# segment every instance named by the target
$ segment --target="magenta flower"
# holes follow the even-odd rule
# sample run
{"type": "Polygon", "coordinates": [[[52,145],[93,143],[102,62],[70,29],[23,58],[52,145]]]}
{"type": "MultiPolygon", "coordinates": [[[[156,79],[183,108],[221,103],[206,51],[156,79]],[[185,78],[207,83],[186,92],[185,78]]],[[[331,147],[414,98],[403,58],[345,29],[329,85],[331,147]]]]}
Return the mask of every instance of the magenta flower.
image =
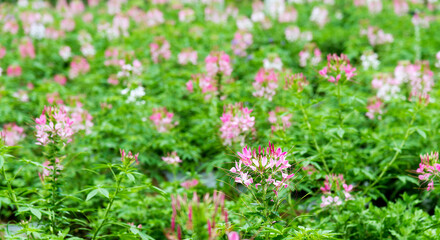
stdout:
{"type": "Polygon", "coordinates": [[[291,179],[296,175],[292,173],[286,173],[291,166],[286,159],[287,152],[282,152],[281,148],[276,149],[269,141],[269,147],[266,149],[259,146],[258,151],[246,147],[241,150],[243,151],[237,153],[240,159],[230,171],[235,177],[235,182],[240,183],[249,188],[254,184],[255,189],[256,188],[262,187],[266,189],[269,188],[277,195],[281,187],[287,188],[291,179]]]}
{"type": "Polygon", "coordinates": [[[230,76],[232,72],[232,68],[229,55],[223,52],[211,52],[205,59],[205,66],[208,76],[213,77],[217,75],[217,74],[221,74],[226,76],[230,76]]]}
{"type": "Polygon", "coordinates": [[[425,182],[429,182],[427,185],[427,191],[433,190],[434,188],[434,180],[438,179],[440,176],[440,172],[439,153],[435,152],[430,154],[420,155],[421,162],[419,163],[419,167],[416,171],[416,173],[420,175],[418,177],[420,181],[425,182]]]}
{"type": "Polygon", "coordinates": [[[323,208],[329,206],[336,206],[341,205],[344,201],[353,200],[351,193],[354,187],[353,185],[347,185],[342,174],[337,175],[332,173],[331,175],[327,175],[324,182],[324,186],[320,188],[324,195],[321,198],[322,201],[320,206],[323,208]]]}
{"type": "Polygon", "coordinates": [[[331,55],[330,53],[327,57],[327,66],[326,66],[318,72],[322,77],[330,82],[337,84],[341,78],[344,79],[349,80],[356,75],[356,69],[351,66],[349,61],[346,55],[342,54],[339,57],[335,54],[331,55]]]}

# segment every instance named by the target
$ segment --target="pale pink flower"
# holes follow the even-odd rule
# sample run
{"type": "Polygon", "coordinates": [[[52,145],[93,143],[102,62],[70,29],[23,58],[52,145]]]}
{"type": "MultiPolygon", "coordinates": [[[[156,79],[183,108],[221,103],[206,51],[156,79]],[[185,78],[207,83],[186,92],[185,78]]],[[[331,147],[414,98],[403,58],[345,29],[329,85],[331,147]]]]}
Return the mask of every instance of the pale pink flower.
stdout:
{"type": "Polygon", "coordinates": [[[21,89],[19,90],[13,94],[13,98],[14,97],[21,101],[22,102],[28,102],[29,100],[28,91],[21,89]]]}
{"type": "Polygon", "coordinates": [[[367,107],[368,111],[366,114],[366,116],[370,119],[374,119],[378,114],[378,119],[381,119],[381,116],[383,112],[382,107],[383,109],[383,104],[381,100],[378,98],[373,98],[367,107]]]}
{"type": "Polygon", "coordinates": [[[425,182],[423,183],[429,182],[427,185],[427,191],[433,190],[434,188],[434,180],[438,179],[440,176],[440,171],[439,154],[438,152],[434,152],[430,154],[420,155],[421,162],[419,163],[419,167],[416,171],[416,173],[420,175],[418,176],[419,180],[425,182]]]}
{"type": "Polygon", "coordinates": [[[221,74],[225,76],[230,76],[232,72],[232,68],[229,55],[223,52],[211,52],[205,59],[205,68],[207,72],[208,76],[213,77],[219,74],[221,74]]]}
{"type": "Polygon", "coordinates": [[[155,108],[153,109],[153,113],[150,117],[151,122],[152,121],[158,132],[167,132],[178,124],[178,122],[173,120],[174,114],[175,113],[170,112],[169,113],[165,107],[161,108],[155,108]]]}
{"type": "Polygon", "coordinates": [[[168,153],[167,156],[163,157],[162,158],[163,161],[170,165],[178,165],[178,163],[182,162],[180,158],[179,157],[176,152],[171,152],[173,153],[168,153]]]}
{"type": "Polygon", "coordinates": [[[65,145],[72,141],[72,137],[74,133],[71,127],[74,122],[70,119],[63,107],[59,108],[45,107],[40,117],[35,120],[36,124],[36,129],[37,145],[42,145],[62,143],[65,145]]]}
{"type": "Polygon", "coordinates": [[[69,78],[73,79],[74,78],[78,77],[80,74],[84,74],[88,72],[90,70],[90,66],[88,62],[85,58],[77,56],[78,57],[74,57],[74,58],[70,64],[69,74],[69,78]]]}
{"type": "MultiPolygon", "coordinates": [[[[46,160],[42,165],[43,167],[43,171],[42,173],[38,173],[39,176],[41,181],[44,183],[44,179],[47,177],[51,177],[54,166],[51,166],[51,165],[50,161],[46,160]]],[[[56,170],[56,175],[60,175],[61,172],[64,168],[64,166],[60,164],[60,159],[56,158],[55,162],[57,171],[56,170]]]]}
{"type": "Polygon", "coordinates": [[[23,58],[30,57],[28,58],[34,59],[35,57],[35,50],[31,40],[27,39],[25,43],[21,44],[19,47],[20,56],[23,58]]]}
{"type": "Polygon", "coordinates": [[[255,121],[255,117],[251,117],[250,115],[252,111],[251,109],[245,108],[240,104],[236,104],[234,105],[230,105],[226,107],[224,113],[220,119],[222,122],[222,126],[220,127],[221,137],[225,145],[232,145],[232,143],[239,143],[243,145],[246,135],[250,133],[254,130],[255,121]]]}
{"type": "Polygon", "coordinates": [[[298,64],[302,67],[306,67],[308,65],[315,66],[319,64],[321,62],[322,58],[322,54],[320,50],[313,44],[310,44],[305,46],[304,50],[303,50],[299,53],[300,61],[299,59],[300,64],[298,64]]]}
{"type": "Polygon", "coordinates": [[[268,121],[271,123],[271,129],[273,132],[276,131],[281,130],[285,131],[286,129],[290,128],[292,124],[291,122],[292,114],[288,113],[287,109],[282,108],[280,107],[276,107],[275,111],[271,111],[268,113],[269,115],[268,121]]]}
{"type": "Polygon", "coordinates": [[[59,54],[64,61],[68,60],[71,56],[71,48],[68,46],[64,46],[60,48],[59,53],[59,54]]]}
{"type": "Polygon", "coordinates": [[[150,27],[153,27],[161,24],[165,22],[163,14],[160,10],[156,9],[152,9],[147,12],[145,17],[146,25],[150,27]]]}
{"type": "Polygon", "coordinates": [[[395,40],[394,39],[391,33],[386,33],[381,29],[377,27],[371,26],[370,26],[366,29],[362,29],[361,32],[361,36],[362,36],[366,35],[371,46],[372,45],[373,46],[387,44],[387,43],[391,43],[395,40]]]}
{"type": "Polygon", "coordinates": [[[193,22],[191,21],[195,20],[195,14],[194,10],[189,8],[185,8],[185,9],[180,10],[178,15],[180,23],[181,22],[193,22]]]}
{"type": "Polygon", "coordinates": [[[314,22],[321,28],[323,28],[325,24],[329,21],[328,12],[327,8],[319,7],[318,6],[313,8],[310,18],[310,21],[314,22]]]}
{"type": "Polygon", "coordinates": [[[323,193],[324,195],[321,197],[322,202],[320,206],[323,208],[329,206],[336,206],[341,205],[345,201],[354,200],[350,192],[352,192],[354,187],[353,185],[348,185],[346,184],[342,174],[336,175],[337,174],[332,174],[326,176],[324,183],[324,187],[320,188],[323,193]],[[332,197],[331,194],[341,194],[344,196],[344,200],[337,196],[332,197]]]}
{"type": "Polygon", "coordinates": [[[190,49],[186,49],[182,51],[178,54],[178,63],[181,65],[186,65],[189,63],[196,65],[197,63],[197,57],[198,59],[197,51],[190,49]]]}
{"type": "Polygon", "coordinates": [[[271,101],[276,92],[276,90],[278,87],[278,77],[276,73],[272,70],[267,70],[263,68],[261,68],[257,74],[255,78],[255,83],[254,81],[253,86],[255,90],[255,92],[253,92],[253,96],[258,97],[263,97],[271,101]]]}
{"type": "Polygon", "coordinates": [[[5,145],[10,146],[15,146],[16,144],[24,139],[26,135],[25,136],[24,130],[23,128],[18,126],[14,123],[11,123],[3,125],[3,129],[0,133],[0,135],[2,136],[2,140],[5,142],[5,145]]]}
{"type": "Polygon", "coordinates": [[[74,30],[75,28],[75,22],[72,18],[68,17],[69,18],[64,18],[60,23],[60,29],[65,31],[70,32],[74,30]]]}
{"type": "Polygon", "coordinates": [[[406,14],[409,10],[409,6],[406,0],[393,0],[394,11],[397,15],[402,16],[406,14]]]}
{"type": "Polygon", "coordinates": [[[6,54],[6,48],[1,46],[0,44],[0,59],[2,59],[6,54]]]}
{"type": "Polygon", "coordinates": [[[194,180],[189,180],[181,183],[181,186],[186,189],[189,189],[198,185],[199,181],[196,179],[192,179],[194,180]]]}
{"type": "Polygon", "coordinates": [[[297,19],[298,14],[296,9],[292,7],[290,7],[288,8],[278,16],[278,20],[280,23],[295,22],[297,19]]]}
{"type": "Polygon", "coordinates": [[[246,51],[247,49],[253,42],[252,34],[249,34],[251,33],[240,31],[242,32],[236,32],[232,41],[232,45],[231,48],[233,51],[235,55],[243,57],[247,55],[246,51]]]}
{"type": "Polygon", "coordinates": [[[67,80],[67,79],[64,75],[58,74],[54,76],[54,81],[64,86],[66,84],[67,80]]]}
{"type": "Polygon", "coordinates": [[[350,65],[350,61],[348,59],[346,55],[342,54],[339,56],[335,54],[329,54],[327,57],[327,66],[320,70],[319,73],[322,77],[330,82],[337,84],[342,77],[343,77],[347,80],[349,80],[356,75],[356,68],[354,68],[350,65]]]}
{"type": "Polygon", "coordinates": [[[150,45],[150,52],[153,62],[157,64],[162,59],[168,60],[171,56],[170,45],[168,41],[163,37],[155,37],[154,41],[150,45]]]}

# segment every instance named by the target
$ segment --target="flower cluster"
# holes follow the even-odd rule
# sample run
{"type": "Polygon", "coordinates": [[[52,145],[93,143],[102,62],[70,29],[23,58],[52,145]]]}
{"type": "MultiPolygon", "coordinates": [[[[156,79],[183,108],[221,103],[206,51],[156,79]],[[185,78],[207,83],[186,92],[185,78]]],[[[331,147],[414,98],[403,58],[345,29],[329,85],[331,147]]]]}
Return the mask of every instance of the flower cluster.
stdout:
{"type": "Polygon", "coordinates": [[[157,108],[153,109],[153,113],[150,117],[151,122],[152,121],[156,128],[158,132],[166,132],[168,131],[179,123],[176,121],[173,122],[173,119],[174,113],[170,112],[169,113],[165,107],[162,108],[157,108]]]}
{"type": "Polygon", "coordinates": [[[186,189],[189,189],[198,185],[199,181],[197,179],[193,179],[191,180],[185,181],[181,183],[181,186],[186,189]]]}
{"type": "Polygon", "coordinates": [[[258,72],[255,78],[255,83],[254,81],[253,86],[255,90],[255,92],[253,92],[253,96],[258,97],[263,97],[271,101],[276,92],[276,90],[278,86],[278,75],[272,70],[267,70],[263,68],[261,68],[258,72]]]}
{"type": "Polygon", "coordinates": [[[49,107],[45,107],[40,117],[35,119],[36,125],[36,129],[37,145],[44,145],[61,143],[66,144],[72,141],[72,135],[75,133],[71,127],[74,122],[70,119],[65,109],[61,107],[62,108],[49,107]]]}
{"type": "Polygon", "coordinates": [[[10,124],[6,124],[3,126],[3,130],[0,133],[4,142],[6,146],[13,146],[25,138],[24,130],[23,128],[18,126],[14,123],[8,123],[10,124]]]}
{"type": "Polygon", "coordinates": [[[145,97],[145,91],[144,87],[140,86],[137,87],[133,89],[128,88],[121,90],[121,94],[124,95],[128,95],[126,102],[127,103],[134,103],[137,105],[141,105],[145,104],[145,100],[141,100],[144,95],[145,97]]]}
{"type": "Polygon", "coordinates": [[[232,68],[229,55],[223,52],[211,52],[205,59],[205,66],[208,76],[213,77],[214,77],[219,74],[226,76],[230,76],[232,72],[232,68]]]}
{"type": "Polygon", "coordinates": [[[170,58],[171,56],[170,45],[168,41],[163,37],[156,37],[153,42],[153,43],[150,44],[150,51],[153,62],[157,64],[158,63],[159,63],[161,59],[165,59],[166,60],[170,58]]]}
{"type": "Polygon", "coordinates": [[[188,199],[187,195],[179,196],[172,196],[172,204],[171,227],[166,234],[168,240],[180,240],[192,236],[197,236],[199,239],[214,240],[218,238],[217,226],[220,223],[228,224],[228,213],[225,207],[225,194],[215,190],[211,197],[208,192],[201,200],[195,191],[192,198],[193,199],[188,199]]]}
{"type": "Polygon", "coordinates": [[[288,113],[287,109],[282,108],[280,107],[276,107],[275,111],[271,111],[268,113],[269,115],[268,121],[271,123],[271,129],[273,132],[281,130],[285,131],[286,129],[290,128],[292,124],[291,122],[292,114],[288,113]]]}
{"type": "MultiPolygon", "coordinates": [[[[55,167],[51,165],[51,162],[46,160],[42,165],[43,167],[43,171],[42,173],[38,173],[40,180],[44,183],[45,178],[50,177],[54,168],[55,167]]],[[[60,164],[60,159],[56,158],[55,162],[56,170],[56,175],[60,175],[61,172],[64,168],[64,166],[60,164]]]]}
{"type": "Polygon", "coordinates": [[[22,75],[22,70],[21,66],[15,65],[12,65],[8,66],[8,67],[6,71],[7,76],[12,77],[18,77],[22,75]]]}
{"type": "Polygon", "coordinates": [[[321,197],[322,203],[319,205],[323,208],[329,206],[336,206],[341,205],[344,201],[353,200],[353,196],[349,193],[353,191],[353,185],[348,185],[346,184],[342,174],[336,175],[337,174],[332,174],[326,176],[324,183],[324,187],[320,188],[324,195],[321,197]]]}
{"type": "Polygon", "coordinates": [[[341,77],[345,76],[345,79],[349,80],[356,75],[356,68],[353,68],[350,63],[346,55],[342,54],[339,57],[335,54],[332,55],[330,53],[327,57],[327,66],[323,68],[323,69],[319,71],[319,74],[330,82],[337,84],[341,78],[341,77]]]}
{"type": "Polygon", "coordinates": [[[274,54],[271,54],[271,55],[264,59],[263,61],[263,65],[264,69],[269,70],[276,70],[281,71],[283,66],[283,64],[281,59],[278,55],[274,54]]]}
{"type": "Polygon", "coordinates": [[[311,22],[315,22],[320,28],[323,28],[325,24],[329,21],[329,14],[327,9],[322,7],[314,7],[311,14],[310,19],[311,22]]]}
{"type": "Polygon", "coordinates": [[[201,91],[205,96],[205,100],[207,100],[216,95],[218,94],[215,79],[207,75],[203,74],[194,74],[196,75],[192,75],[192,79],[187,82],[186,85],[188,91],[190,92],[194,92],[194,84],[199,87],[201,91]]]}
{"type": "Polygon", "coordinates": [[[284,33],[287,40],[287,41],[292,42],[299,40],[306,42],[308,42],[312,40],[313,38],[313,36],[311,32],[309,31],[303,31],[302,33],[298,26],[291,26],[286,28],[284,33]]]}
{"type": "Polygon", "coordinates": [[[320,50],[313,44],[308,44],[310,45],[306,45],[305,49],[303,50],[299,53],[300,61],[299,59],[300,64],[298,64],[302,67],[306,67],[308,65],[315,66],[322,61],[322,54],[320,50]]]}
{"type": "Polygon", "coordinates": [[[378,59],[378,55],[375,53],[370,51],[368,52],[364,52],[360,59],[362,63],[362,66],[364,70],[369,70],[370,68],[374,70],[377,70],[379,66],[380,62],[378,59]]]}
{"type": "Polygon", "coordinates": [[[136,59],[130,64],[131,63],[127,63],[123,60],[119,60],[119,63],[118,63],[121,68],[117,75],[118,78],[128,78],[132,76],[139,76],[142,72],[142,65],[140,61],[136,59]]]}
{"type": "Polygon", "coordinates": [[[197,63],[198,56],[197,51],[191,49],[187,49],[182,51],[178,54],[178,63],[181,65],[186,65],[189,63],[196,65],[197,63]]]}
{"type": "Polygon", "coordinates": [[[248,133],[254,130],[255,121],[255,117],[251,117],[252,110],[242,106],[242,104],[236,104],[234,105],[230,105],[226,107],[222,116],[220,119],[222,122],[222,126],[220,127],[221,137],[223,140],[224,145],[232,145],[232,143],[239,143],[243,146],[245,138],[248,133]]]}
{"type": "Polygon", "coordinates": [[[163,157],[162,156],[162,160],[166,163],[170,165],[178,165],[178,163],[182,162],[180,158],[179,157],[176,152],[171,152],[173,153],[168,153],[167,156],[163,157]]]}
{"type": "Polygon", "coordinates": [[[233,51],[235,55],[243,57],[247,55],[246,50],[253,42],[252,34],[247,32],[241,31],[235,33],[234,38],[232,41],[232,45],[231,48],[233,51]]]}
{"type": "Polygon", "coordinates": [[[361,30],[361,36],[362,36],[366,35],[370,44],[373,46],[386,44],[388,43],[392,43],[394,40],[392,34],[386,33],[381,29],[380,29],[376,27],[370,26],[366,29],[361,30]]]}
{"type": "Polygon", "coordinates": [[[307,81],[306,76],[302,73],[293,74],[289,73],[285,73],[284,78],[285,80],[284,89],[294,89],[298,92],[304,91],[303,90],[305,86],[309,85],[309,82],[307,81]]]}
{"type": "Polygon", "coordinates": [[[140,153],[133,155],[131,151],[130,150],[127,154],[124,149],[120,149],[121,159],[121,161],[125,164],[131,164],[135,162],[137,163],[135,164],[139,164],[138,158],[139,154],[140,153]]]}
{"type": "Polygon", "coordinates": [[[296,174],[289,174],[288,172],[291,166],[286,158],[287,152],[283,152],[280,147],[275,151],[275,146],[269,142],[269,146],[266,148],[259,146],[258,150],[244,147],[241,152],[237,152],[240,159],[235,162],[235,167],[231,168],[230,171],[234,176],[235,182],[243,184],[248,188],[255,187],[256,189],[261,188],[273,192],[277,197],[280,189],[289,187],[290,179],[296,174]]]}
{"type": "Polygon", "coordinates": [[[440,172],[439,153],[435,152],[430,154],[420,155],[421,163],[419,163],[419,167],[416,171],[416,173],[420,175],[418,176],[419,180],[425,182],[429,182],[427,185],[427,191],[433,190],[434,188],[434,180],[436,180],[436,178],[440,177],[440,172]]]}
{"type": "Polygon", "coordinates": [[[376,115],[378,115],[378,119],[381,119],[381,116],[383,112],[382,107],[383,109],[383,103],[380,98],[375,97],[371,99],[370,99],[367,107],[368,111],[366,114],[366,116],[370,119],[374,119],[376,115]]]}
{"type": "Polygon", "coordinates": [[[82,57],[78,57],[78,56],[73,59],[74,60],[70,63],[69,78],[73,79],[74,78],[75,78],[81,74],[83,74],[87,73],[90,69],[90,65],[86,59],[82,57]]]}
{"type": "Polygon", "coordinates": [[[26,42],[20,45],[19,48],[20,56],[23,58],[30,57],[28,58],[34,59],[35,57],[35,50],[31,40],[26,40],[26,42]]]}
{"type": "Polygon", "coordinates": [[[81,131],[85,131],[85,134],[89,134],[91,133],[91,129],[94,125],[92,121],[93,117],[91,115],[87,110],[83,108],[83,104],[81,102],[77,101],[76,101],[74,107],[70,107],[66,106],[64,108],[68,114],[70,114],[72,121],[73,119],[73,125],[72,123],[71,128],[74,132],[75,133],[81,131]]]}

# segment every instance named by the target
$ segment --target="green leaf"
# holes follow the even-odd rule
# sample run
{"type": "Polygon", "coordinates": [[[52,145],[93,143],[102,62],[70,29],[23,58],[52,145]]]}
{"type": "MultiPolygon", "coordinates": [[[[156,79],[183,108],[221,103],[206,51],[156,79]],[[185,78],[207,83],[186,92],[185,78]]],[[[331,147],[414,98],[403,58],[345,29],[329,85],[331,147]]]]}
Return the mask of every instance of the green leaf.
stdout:
{"type": "Polygon", "coordinates": [[[107,198],[109,198],[109,194],[108,190],[107,190],[103,188],[99,188],[97,189],[100,194],[107,198]]]}
{"type": "Polygon", "coordinates": [[[0,168],[2,168],[4,164],[4,157],[2,156],[0,156],[0,168]]]}
{"type": "Polygon", "coordinates": [[[341,138],[343,138],[345,132],[344,129],[340,128],[337,130],[337,135],[341,138]]]}
{"type": "Polygon", "coordinates": [[[35,215],[38,219],[41,219],[41,213],[38,209],[32,208],[30,208],[30,210],[34,216],[35,215]]]}
{"type": "Polygon", "coordinates": [[[421,136],[425,139],[427,138],[425,137],[427,137],[425,132],[423,130],[419,129],[417,129],[418,134],[421,136]]]}
{"type": "Polygon", "coordinates": [[[127,173],[129,174],[126,174],[130,181],[135,182],[135,178],[131,173],[127,173]]]}
{"type": "Polygon", "coordinates": [[[88,201],[94,197],[98,192],[98,189],[94,189],[94,190],[90,192],[87,196],[86,201],[88,201]]]}

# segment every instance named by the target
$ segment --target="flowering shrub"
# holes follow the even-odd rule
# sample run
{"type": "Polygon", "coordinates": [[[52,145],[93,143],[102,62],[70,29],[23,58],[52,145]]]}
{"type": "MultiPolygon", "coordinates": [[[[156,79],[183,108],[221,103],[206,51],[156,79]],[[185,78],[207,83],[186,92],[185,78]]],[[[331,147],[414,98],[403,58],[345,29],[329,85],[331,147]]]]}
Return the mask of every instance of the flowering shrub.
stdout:
{"type": "Polygon", "coordinates": [[[437,149],[440,107],[438,85],[440,62],[440,43],[437,39],[439,1],[403,0],[264,0],[247,1],[195,0],[155,0],[149,1],[101,0],[19,0],[0,2],[0,237],[7,239],[244,239],[437,239],[440,231],[438,199],[439,165],[437,153],[425,154],[437,149]],[[415,161],[422,152],[421,161],[415,161]]]}

